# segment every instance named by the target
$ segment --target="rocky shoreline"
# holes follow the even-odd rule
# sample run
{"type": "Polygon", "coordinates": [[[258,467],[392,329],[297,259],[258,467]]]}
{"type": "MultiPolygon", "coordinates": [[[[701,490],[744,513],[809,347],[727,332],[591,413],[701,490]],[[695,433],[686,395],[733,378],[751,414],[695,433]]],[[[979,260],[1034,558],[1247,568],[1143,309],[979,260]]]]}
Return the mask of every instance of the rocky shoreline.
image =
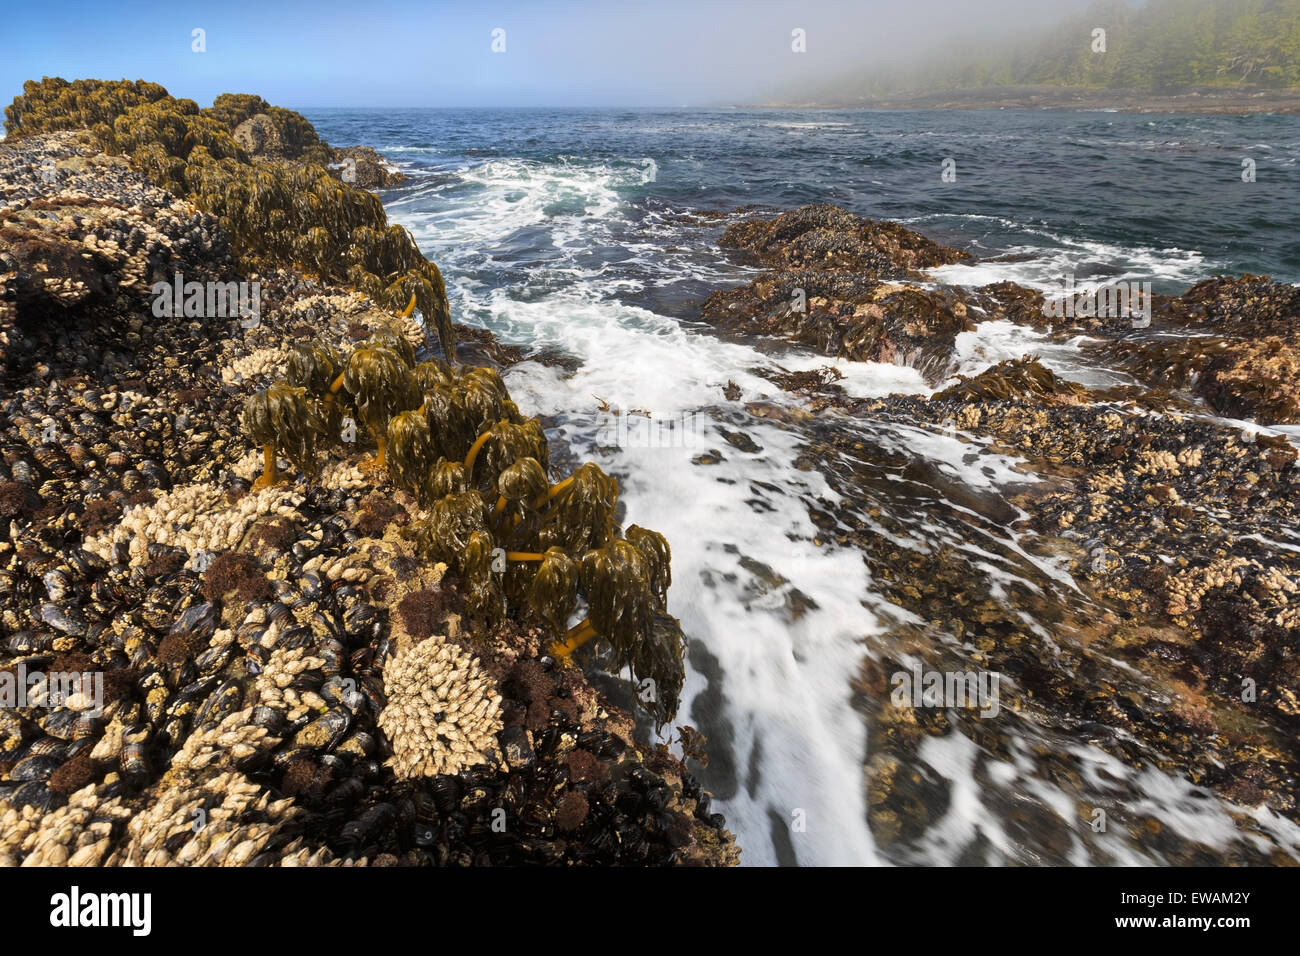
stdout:
{"type": "Polygon", "coordinates": [[[779,337],[834,357],[912,365],[934,386],[952,377],[956,335],[998,318],[1031,327],[1062,343],[1082,336],[1099,366],[1124,369],[1144,384],[1100,391],[1062,380],[1033,358],[1008,361],[921,398],[897,395],[869,400],[849,398],[835,370],[770,376],[774,384],[801,397],[805,411],[794,415],[754,402],[748,411],[802,438],[801,468],[822,472],[839,498],[804,502],[821,535],[809,546],[860,550],[890,626],[886,635],[869,640],[856,698],[869,732],[864,769],[872,834],[896,862],[910,862],[954,797],[922,757],[927,744],[957,731],[978,746],[975,777],[1035,861],[1111,863],[1123,857],[1091,825],[1097,810],[1169,862],[1284,862],[1292,857],[1271,838],[1258,843],[1254,806],[1300,822],[1295,793],[1300,764],[1300,609],[1300,476],[1290,441],[1228,424],[1215,416],[1250,417],[1262,425],[1296,424],[1300,289],[1254,276],[1208,279],[1179,297],[1156,297],[1149,326],[1123,317],[1048,318],[1041,293],[1006,283],[977,289],[934,286],[917,270],[965,258],[900,227],[868,222],[835,207],[813,206],[728,228],[721,243],[767,269],[747,285],[711,294],[701,312],[720,333],[779,337]],[[1152,766],[1238,803],[1239,842],[1226,853],[1161,830],[1157,812],[1126,784],[1090,781],[1087,762],[1060,746],[1069,740],[1093,743],[1135,771],[1152,766]],[[994,720],[891,702],[890,676],[919,662],[934,672],[994,672],[1002,677],[1001,718],[994,720]],[[1010,493],[974,490],[887,438],[892,426],[948,442],[954,455],[995,452],[1013,457],[1026,481],[1010,493]],[[1061,814],[1002,790],[980,765],[1019,760],[1076,798],[1074,813],[1061,814]],[[1069,572],[1078,590],[1046,573],[1053,562],[1069,572]]]}
{"type": "MultiPolygon", "coordinates": [[[[678,725],[680,759],[645,732],[673,716],[683,641],[664,611],[670,556],[645,529],[619,527],[616,483],[536,441],[541,426],[519,414],[498,374],[531,354],[451,321],[439,275],[363,187],[391,185],[382,156],[323,144],[302,118],[252,97],[222,97],[206,111],[148,84],[127,84],[106,107],[101,86],[45,82],[16,101],[0,163],[0,689],[35,671],[101,676],[103,714],[38,682],[32,699],[0,710],[0,863],[249,865],[736,864],[740,851],[694,775],[708,760],[701,733],[678,725]],[[629,643],[593,641],[566,663],[566,607],[580,571],[646,592],[609,601],[608,630],[631,620],[629,643]],[[258,283],[256,316],[157,311],[155,282],[258,283]],[[392,389],[348,379],[357,354],[386,375],[419,380],[425,431],[382,427],[417,411],[392,389]],[[389,465],[376,468],[370,427],[341,443],[302,423],[348,411],[388,438],[389,465]],[[665,677],[659,699],[611,676],[627,665],[665,677]],[[561,495],[568,471],[580,493],[561,524],[537,500],[561,495]],[[498,583],[488,546],[529,536],[498,583]]],[[[797,436],[800,469],[821,473],[834,496],[765,485],[753,495],[796,497],[819,534],[794,548],[858,551],[872,583],[862,602],[887,626],[865,643],[853,701],[868,729],[862,769],[870,834],[890,861],[923,862],[959,792],[934,761],[934,747],[964,740],[983,805],[1021,849],[1014,856],[976,832],[960,862],[1124,863],[1126,840],[1168,863],[1286,863],[1298,852],[1266,815],[1298,823],[1300,500],[1294,445],[1224,418],[1300,425],[1300,289],[1257,276],[1215,278],[1153,301],[1148,324],[1114,316],[1051,317],[1041,293],[1007,283],[976,289],[936,285],[926,271],[971,257],[904,228],[820,205],[730,224],[722,249],[765,270],[749,283],[710,294],[700,313],[718,335],[789,342],[827,356],[916,367],[935,393],[855,399],[834,369],[763,372],[794,404],[722,387],[725,447],[697,456],[695,468],[764,451],[745,428],[757,420],[797,436]],[[955,379],[957,337],[995,318],[1029,327],[1138,383],[1098,390],[1065,380],[1029,356],[955,379]],[[1000,675],[999,716],[897,704],[891,677],[909,669],[1000,675]],[[1203,841],[1166,825],[1141,784],[1152,769],[1228,802],[1231,833],[1203,841]],[[965,483],[898,435],[1009,469],[999,482],[965,483]],[[1026,783],[1069,794],[1069,804],[1026,797],[1026,783]]],[[[788,589],[780,570],[746,559],[759,587],[788,589]]],[[[795,620],[814,598],[791,591],[782,611],[795,620]]],[[[583,600],[602,602],[585,578],[583,600]]]]}
{"type": "MultiPolygon", "coordinates": [[[[0,863],[7,865],[241,865],[736,864],[740,852],[683,760],[649,741],[638,721],[671,719],[671,696],[639,715],[612,703],[554,649],[565,636],[541,615],[525,569],[507,572],[503,590],[459,552],[432,559],[446,532],[416,533],[438,519],[437,501],[362,461],[375,444],[360,426],[352,443],[323,441],[310,462],[282,443],[291,464],[315,469],[288,481],[259,481],[264,455],[249,439],[249,403],[305,355],[366,353],[371,364],[418,353],[452,401],[477,395],[512,428],[528,431],[495,372],[521,356],[485,333],[451,325],[436,270],[375,227],[338,253],[398,262],[409,278],[393,285],[362,257],[344,282],[332,277],[328,235],[281,254],[274,238],[277,216],[299,215],[291,194],[256,205],[281,177],[315,175],[313,161],[353,156],[360,181],[382,186],[379,157],[313,143],[318,156],[286,158],[286,142],[316,138],[301,116],[228,99],[203,114],[145,84],[126,84],[142,103],[101,118],[104,85],[45,84],[16,101],[0,154],[0,453],[0,680],[28,695],[0,711],[0,863]],[[159,315],[154,282],[257,283],[256,312],[159,315]],[[128,147],[137,121],[188,128],[169,155],[128,147]],[[60,695],[53,675],[99,675],[103,710],[92,705],[89,679],[60,695]],[[235,196],[271,223],[240,225],[235,196]],[[391,306],[419,300],[423,326],[391,306]],[[184,188],[217,215],[158,185],[184,188]],[[58,104],[34,119],[32,101],[58,104]],[[435,358],[441,353],[465,363],[457,370],[435,358]],[[106,153],[102,122],[119,148],[106,153]]],[[[602,485],[583,471],[568,498],[552,487],[560,516],[582,506],[592,535],[638,569],[652,558],[627,552],[611,506],[577,496],[602,485]]],[[[474,442],[485,450],[467,478],[509,470],[512,445],[474,442]]],[[[374,401],[363,386],[348,385],[335,404],[371,423],[374,401]]],[[[546,567],[562,568],[574,528],[557,522],[546,567]]],[[[335,173],[339,216],[371,207],[335,173]]],[[[595,660],[618,670],[625,645],[596,642],[595,660]]],[[[302,215],[332,216],[333,194],[312,186],[320,200],[302,215]]],[[[531,527],[531,511],[507,503],[505,519],[531,527]]],[[[705,760],[701,740],[682,727],[690,752],[705,760]]],[[[671,695],[672,661],[654,675],[671,695]]],[[[654,586],[668,586],[666,545],[654,586]]],[[[653,544],[642,529],[627,528],[628,541],[653,544]]]]}

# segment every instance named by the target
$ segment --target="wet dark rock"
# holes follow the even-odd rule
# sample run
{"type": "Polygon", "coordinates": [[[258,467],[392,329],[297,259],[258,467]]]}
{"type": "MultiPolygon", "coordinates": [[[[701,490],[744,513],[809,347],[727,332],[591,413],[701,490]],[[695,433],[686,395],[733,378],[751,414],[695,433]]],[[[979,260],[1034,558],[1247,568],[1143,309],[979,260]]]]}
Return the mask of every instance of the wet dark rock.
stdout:
{"type": "MultiPolygon", "coordinates": [[[[1113,755],[1133,774],[1152,767],[1233,800],[1296,818],[1293,781],[1300,772],[1300,672],[1293,650],[1300,638],[1300,561],[1288,546],[1300,524],[1297,454],[1291,442],[1207,421],[1206,411],[1268,423],[1295,420],[1297,289],[1256,276],[1199,283],[1182,296],[1155,296],[1150,326],[1119,316],[1051,317],[1042,294],[1007,283],[970,290],[900,286],[869,254],[857,252],[857,270],[816,266],[800,217],[791,217],[787,234],[775,221],[746,225],[727,243],[752,250],[771,270],[744,287],[713,293],[703,313],[719,330],[781,337],[836,355],[914,365],[934,384],[950,373],[954,336],[971,322],[999,319],[1029,326],[1060,343],[1086,334],[1084,353],[1101,366],[1125,370],[1143,383],[1096,390],[1065,380],[1031,357],[1004,361],[924,398],[898,395],[868,400],[850,398],[835,369],[761,372],[802,404],[751,401],[745,412],[801,436],[798,469],[820,471],[837,498],[805,503],[825,547],[852,548],[861,554],[887,625],[867,643],[854,701],[867,724],[867,816],[878,846],[895,862],[932,861],[931,828],[948,811],[947,771],[925,761],[926,742],[959,733],[972,743],[981,803],[1016,844],[1009,855],[976,838],[964,851],[973,862],[1069,863],[1082,847],[1093,863],[1114,864],[1113,849],[1088,826],[1098,809],[1122,820],[1126,837],[1179,862],[1263,862],[1287,856],[1236,841],[1230,849],[1209,848],[1153,819],[1128,820],[1121,800],[1088,782],[1088,771],[1063,744],[1083,742],[1113,755]],[[1001,676],[997,718],[974,707],[914,706],[894,698],[917,660],[928,673],[1001,676]],[[1035,753],[1031,777],[1076,797],[1078,820],[1020,794],[985,766],[1035,753]],[[954,474],[956,461],[973,470],[989,452],[1010,456],[1024,483],[1005,477],[995,487],[954,474]],[[895,438],[917,428],[945,438],[943,460],[914,452],[895,438]],[[1068,569],[1073,586],[1047,573],[1045,563],[1068,569]]],[[[791,589],[776,569],[748,568],[754,587],[791,589]]],[[[738,781],[739,768],[725,766],[711,776],[722,794],[724,773],[738,781]]]]}
{"type": "Polygon", "coordinates": [[[871,222],[830,206],[808,206],[769,221],[755,220],[732,225],[722,239],[723,245],[751,250],[771,269],[743,287],[713,292],[702,306],[703,317],[721,331],[774,335],[812,348],[824,354],[861,361],[891,362],[916,367],[933,380],[943,377],[949,367],[957,334],[974,328],[965,296],[952,290],[929,291],[891,281],[921,277],[920,270],[969,258],[966,254],[939,245],[896,224],[871,222]]]}
{"type": "Polygon", "coordinates": [[[391,169],[387,161],[371,147],[363,146],[352,146],[334,149],[333,162],[352,172],[355,184],[359,187],[372,190],[393,188],[407,181],[407,177],[397,170],[391,169]]]}
{"type": "Polygon", "coordinates": [[[867,220],[834,206],[822,204],[804,206],[770,220],[750,220],[729,226],[720,241],[723,246],[752,252],[766,265],[783,269],[810,268],[819,271],[835,270],[868,274],[883,279],[915,276],[921,270],[969,259],[969,254],[942,245],[895,223],[867,220]]]}

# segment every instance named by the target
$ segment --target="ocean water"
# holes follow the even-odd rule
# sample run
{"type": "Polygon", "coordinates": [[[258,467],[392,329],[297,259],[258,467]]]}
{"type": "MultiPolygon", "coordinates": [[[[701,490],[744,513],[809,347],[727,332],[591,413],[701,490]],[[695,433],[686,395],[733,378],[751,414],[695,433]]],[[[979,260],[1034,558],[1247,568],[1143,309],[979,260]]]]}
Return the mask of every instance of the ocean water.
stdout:
{"type": "MultiPolygon", "coordinates": [[[[680,720],[708,733],[712,762],[702,774],[750,864],[866,864],[886,862],[867,825],[863,765],[867,752],[866,726],[853,706],[851,685],[863,660],[902,612],[878,596],[859,552],[817,546],[808,503],[839,500],[823,474],[798,467],[800,435],[745,412],[744,402],[797,405],[757,372],[773,365],[795,370],[836,364],[851,395],[928,392],[913,368],[829,360],[779,343],[713,336],[699,320],[699,303],[714,288],[746,282],[757,270],[716,247],[727,223],[816,201],[835,203],[867,217],[892,219],[972,252],[984,262],[935,270],[936,281],[975,285],[1007,279],[1052,291],[1071,273],[1080,281],[1151,281],[1156,292],[1177,292],[1209,274],[1252,272],[1300,282],[1300,241],[1296,229],[1300,117],[1144,116],[1096,112],[832,112],[649,110],[305,110],[330,143],[373,145],[412,179],[382,195],[391,220],[404,224],[444,274],[456,319],[491,329],[506,341],[567,358],[562,368],[529,360],[510,371],[506,381],[524,411],[544,416],[554,445],[598,462],[623,482],[624,520],[661,530],[674,547],[670,606],[691,640],[680,720]],[[649,412],[651,422],[675,424],[656,441],[620,429],[611,408],[649,412]],[[723,443],[721,428],[742,428],[762,450],[744,453],[723,443]],[[706,468],[690,462],[706,448],[724,448],[726,461],[706,468]],[[742,389],[742,402],[723,401],[728,381],[742,389]],[[944,159],[955,160],[956,182],[941,180],[944,159]],[[1253,161],[1255,182],[1243,182],[1243,160],[1253,161]]],[[[966,736],[954,734],[927,743],[926,766],[950,784],[949,806],[905,862],[952,863],[978,838],[996,862],[1037,862],[1041,856],[1008,828],[990,792],[1004,785],[1068,818],[1075,795],[1031,774],[1029,749],[1003,762],[982,759],[966,736]]],[[[1097,791],[1122,788],[1176,833],[1226,849],[1241,840],[1231,818],[1244,812],[1154,769],[1137,772],[1092,746],[1056,739],[1094,774],[1097,791]]],[[[848,423],[871,448],[931,462],[949,480],[979,492],[1026,481],[1013,460],[952,436],[878,423],[848,423]]],[[[959,341],[960,370],[969,374],[1005,358],[1033,351],[1058,372],[1083,382],[1107,383],[1123,378],[1025,329],[990,321],[959,341]]],[[[1251,839],[1300,858],[1300,829],[1268,812],[1250,810],[1259,834],[1251,839]]],[[[1048,586],[1070,590],[1070,575],[1009,539],[997,542],[1048,586]]],[[[899,513],[917,537],[950,535],[959,547],[983,548],[932,516],[899,513]]],[[[1159,852],[1116,836],[1110,853],[1118,863],[1161,863],[1159,852]]],[[[1086,859],[1077,837],[1065,859],[1086,859]]]]}

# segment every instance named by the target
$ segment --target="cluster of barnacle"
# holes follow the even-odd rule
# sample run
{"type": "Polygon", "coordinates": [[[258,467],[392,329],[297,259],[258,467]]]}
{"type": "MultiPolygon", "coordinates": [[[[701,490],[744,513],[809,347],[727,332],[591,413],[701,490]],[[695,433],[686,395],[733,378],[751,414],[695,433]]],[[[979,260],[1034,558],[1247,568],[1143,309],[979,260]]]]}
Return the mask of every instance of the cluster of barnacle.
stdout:
{"type": "Polygon", "coordinates": [[[444,563],[457,572],[469,616],[491,629],[512,615],[548,629],[557,638],[551,652],[562,659],[597,636],[612,648],[614,666],[655,682],[653,711],[662,723],[674,714],[683,678],[683,638],[678,622],[666,613],[666,594],[670,581],[670,548],[661,534],[632,525],[621,535],[615,519],[619,484],[591,462],[553,485],[548,475],[549,449],[539,421],[522,416],[495,370],[476,366],[456,370],[437,359],[417,363],[409,342],[388,330],[362,341],[346,358],[321,342],[299,344],[289,358],[286,378],[247,398],[241,420],[247,436],[263,447],[264,469],[253,488],[266,488],[281,480],[278,462],[281,453],[303,474],[315,475],[320,448],[341,439],[346,417],[362,422],[376,441],[377,454],[362,467],[387,473],[394,485],[414,498],[426,514],[410,531],[427,560],[444,563]],[[582,600],[586,618],[574,628],[566,628],[582,600]]]}
{"type": "Polygon", "coordinates": [[[1197,567],[1182,572],[1168,579],[1167,585],[1168,595],[1166,610],[1172,619],[1186,622],[1190,624],[1195,613],[1200,610],[1203,597],[1210,591],[1223,588],[1236,589],[1241,588],[1246,570],[1253,566],[1258,567],[1258,563],[1238,556],[1232,556],[1219,559],[1204,567],[1197,567]]]}
{"type": "Polygon", "coordinates": [[[218,217],[247,268],[290,265],[330,281],[346,281],[382,306],[398,308],[413,295],[423,317],[437,329],[444,354],[454,362],[456,343],[441,272],[421,254],[412,236],[402,227],[390,225],[376,195],[340,181],[325,168],[328,147],[319,140],[309,122],[298,114],[228,94],[220,95],[209,110],[200,109],[194,101],[170,97],[162,87],[147,83],[139,90],[91,81],[72,94],[49,78],[40,84],[26,84],[23,100],[43,105],[32,120],[21,105],[7,108],[24,114],[19,131],[89,127],[104,150],[125,155],[155,184],[187,199],[218,217]],[[286,140],[298,145],[297,165],[253,163],[231,133],[252,109],[269,114],[286,140]]]}
{"type": "Polygon", "coordinates": [[[1300,353],[1293,338],[1289,340],[1276,336],[1270,336],[1262,339],[1235,343],[1231,362],[1215,367],[1209,383],[1198,383],[1200,393],[1208,399],[1212,406],[1232,415],[1249,415],[1263,424],[1294,424],[1300,421],[1300,389],[1296,384],[1300,377],[1300,353]]]}
{"type": "MultiPolygon", "coordinates": [[[[326,847],[305,847],[303,837],[293,832],[298,812],[291,799],[271,800],[269,792],[238,772],[227,771],[210,778],[166,789],[154,803],[139,812],[126,802],[121,787],[113,784],[88,785],[73,793],[66,804],[41,815],[32,806],[10,807],[0,817],[0,866],[153,866],[340,865],[326,847]]],[[[365,864],[363,859],[341,865],[365,864]]]]}
{"type": "Polygon", "coordinates": [[[399,779],[457,773],[468,767],[484,763],[498,752],[496,737],[502,728],[500,710],[502,701],[495,681],[482,670],[477,659],[459,647],[435,635],[387,660],[383,672],[387,703],[377,721],[391,742],[393,755],[388,761],[399,779]]]}

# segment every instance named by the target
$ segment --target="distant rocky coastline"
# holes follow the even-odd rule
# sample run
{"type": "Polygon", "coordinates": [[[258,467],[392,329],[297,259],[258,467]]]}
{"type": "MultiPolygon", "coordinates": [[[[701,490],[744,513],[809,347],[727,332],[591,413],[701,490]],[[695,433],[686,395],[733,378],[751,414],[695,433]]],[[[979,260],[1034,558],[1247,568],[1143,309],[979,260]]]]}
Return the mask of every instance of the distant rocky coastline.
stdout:
{"type": "Polygon", "coordinates": [[[1277,114],[1300,114],[1300,90],[1279,89],[1238,89],[1218,87],[1201,87],[1166,93],[1137,90],[1080,88],[1045,86],[1024,86],[944,90],[877,97],[861,97],[850,100],[829,100],[765,103],[767,107],[782,109],[968,110],[991,109],[1104,110],[1138,113],[1277,114]]]}

